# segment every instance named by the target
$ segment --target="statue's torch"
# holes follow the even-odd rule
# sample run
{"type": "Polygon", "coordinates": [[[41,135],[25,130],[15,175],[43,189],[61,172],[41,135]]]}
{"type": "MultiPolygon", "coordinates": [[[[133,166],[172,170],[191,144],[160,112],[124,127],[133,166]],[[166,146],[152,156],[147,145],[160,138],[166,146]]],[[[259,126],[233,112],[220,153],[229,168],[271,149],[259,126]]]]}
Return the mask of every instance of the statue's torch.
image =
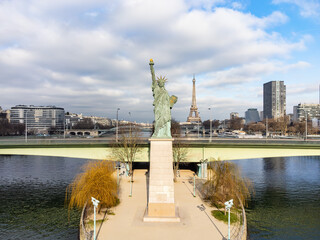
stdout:
{"type": "Polygon", "coordinates": [[[154,66],[153,58],[152,60],[151,58],[149,63],[152,77],[152,81],[154,84],[155,80],[156,82],[155,75],[153,64],[154,66]]]}

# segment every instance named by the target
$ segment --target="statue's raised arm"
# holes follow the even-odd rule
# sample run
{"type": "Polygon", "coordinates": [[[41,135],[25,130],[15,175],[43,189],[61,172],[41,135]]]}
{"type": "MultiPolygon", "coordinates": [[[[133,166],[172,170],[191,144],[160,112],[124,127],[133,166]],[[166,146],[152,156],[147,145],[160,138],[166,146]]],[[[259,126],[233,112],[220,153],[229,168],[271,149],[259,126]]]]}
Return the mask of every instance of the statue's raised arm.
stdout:
{"type": "Polygon", "coordinates": [[[176,102],[177,101],[177,97],[173,95],[171,98],[165,88],[165,83],[167,80],[166,78],[161,76],[156,80],[154,69],[154,63],[152,59],[150,59],[150,64],[149,62],[152,78],[152,88],[154,99],[153,106],[154,104],[154,113],[155,117],[154,128],[154,132],[151,138],[171,138],[171,109],[176,102]]]}
{"type": "Polygon", "coordinates": [[[152,91],[154,91],[154,87],[155,89],[157,83],[156,82],[154,67],[153,68],[154,64],[153,59],[152,60],[151,58],[149,63],[152,77],[152,91]]]}

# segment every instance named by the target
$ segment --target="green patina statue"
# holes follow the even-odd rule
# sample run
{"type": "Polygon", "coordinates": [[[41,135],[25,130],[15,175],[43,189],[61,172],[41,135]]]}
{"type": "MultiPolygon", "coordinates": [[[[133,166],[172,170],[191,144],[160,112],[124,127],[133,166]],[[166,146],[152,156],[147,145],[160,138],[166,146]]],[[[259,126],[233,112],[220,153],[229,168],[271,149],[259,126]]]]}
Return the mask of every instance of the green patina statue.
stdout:
{"type": "Polygon", "coordinates": [[[170,97],[164,86],[167,79],[164,77],[160,76],[160,78],[155,79],[155,73],[153,67],[154,63],[152,59],[151,58],[149,63],[152,77],[152,88],[154,99],[153,106],[154,104],[154,116],[155,114],[154,132],[151,138],[172,138],[171,133],[171,109],[177,101],[177,97],[173,95],[170,97]]]}

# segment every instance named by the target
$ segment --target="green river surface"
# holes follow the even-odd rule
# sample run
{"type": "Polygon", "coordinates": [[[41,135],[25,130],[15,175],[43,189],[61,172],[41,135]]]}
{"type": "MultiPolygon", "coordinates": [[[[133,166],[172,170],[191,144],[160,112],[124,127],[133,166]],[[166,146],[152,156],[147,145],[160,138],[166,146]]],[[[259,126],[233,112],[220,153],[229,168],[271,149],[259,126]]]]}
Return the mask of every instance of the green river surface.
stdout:
{"type": "Polygon", "coordinates": [[[286,158],[271,158],[240,160],[234,161],[241,167],[243,175],[251,179],[254,184],[255,194],[252,199],[246,212],[248,225],[248,233],[249,239],[254,240],[270,239],[275,240],[285,240],[320,239],[320,157],[290,157],[286,158]]]}
{"type": "Polygon", "coordinates": [[[80,215],[80,211],[71,211],[69,216],[68,211],[64,206],[64,201],[66,188],[72,181],[76,174],[81,171],[81,166],[88,160],[80,159],[50,157],[28,156],[0,156],[0,239],[19,239],[23,240],[44,239],[77,239],[80,215]]]}
{"type": "MultiPolygon", "coordinates": [[[[81,170],[81,166],[89,160],[82,159],[30,156],[0,156],[0,239],[77,239],[80,214],[80,211],[72,211],[68,221],[68,211],[64,206],[65,190],[68,185],[81,170]]],[[[320,157],[290,157],[288,158],[274,158],[239,160],[233,161],[241,167],[243,175],[251,179],[254,183],[255,193],[247,208],[248,234],[250,240],[271,239],[283,240],[320,239],[320,157]]]]}

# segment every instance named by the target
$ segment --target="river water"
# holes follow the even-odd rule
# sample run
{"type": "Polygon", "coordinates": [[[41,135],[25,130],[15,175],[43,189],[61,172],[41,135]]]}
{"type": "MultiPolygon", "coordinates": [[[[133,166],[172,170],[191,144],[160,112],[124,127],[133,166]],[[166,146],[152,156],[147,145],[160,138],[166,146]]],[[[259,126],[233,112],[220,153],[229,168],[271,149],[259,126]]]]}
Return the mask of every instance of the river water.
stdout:
{"type": "Polygon", "coordinates": [[[285,240],[320,239],[320,157],[291,157],[287,158],[270,158],[241,160],[235,161],[242,169],[242,173],[253,181],[255,190],[255,194],[250,203],[247,211],[246,209],[248,224],[249,239],[254,240],[270,239],[279,240],[285,240]]]}
{"type": "Polygon", "coordinates": [[[79,159],[50,157],[28,156],[0,156],[0,239],[19,239],[23,240],[44,239],[77,239],[80,215],[80,211],[70,211],[70,217],[67,210],[64,206],[64,200],[66,187],[71,183],[76,174],[80,172],[82,165],[88,160],[79,159]]]}
{"type": "MultiPolygon", "coordinates": [[[[30,156],[0,156],[0,239],[47,239],[77,239],[80,211],[72,211],[68,222],[68,212],[64,206],[65,189],[71,182],[77,173],[81,172],[81,166],[88,160],[67,158],[30,156]]],[[[249,238],[253,240],[270,239],[277,240],[320,239],[320,157],[291,157],[289,158],[274,158],[239,160],[235,161],[242,169],[242,173],[253,181],[255,189],[255,194],[250,203],[247,212],[249,238]]]]}

